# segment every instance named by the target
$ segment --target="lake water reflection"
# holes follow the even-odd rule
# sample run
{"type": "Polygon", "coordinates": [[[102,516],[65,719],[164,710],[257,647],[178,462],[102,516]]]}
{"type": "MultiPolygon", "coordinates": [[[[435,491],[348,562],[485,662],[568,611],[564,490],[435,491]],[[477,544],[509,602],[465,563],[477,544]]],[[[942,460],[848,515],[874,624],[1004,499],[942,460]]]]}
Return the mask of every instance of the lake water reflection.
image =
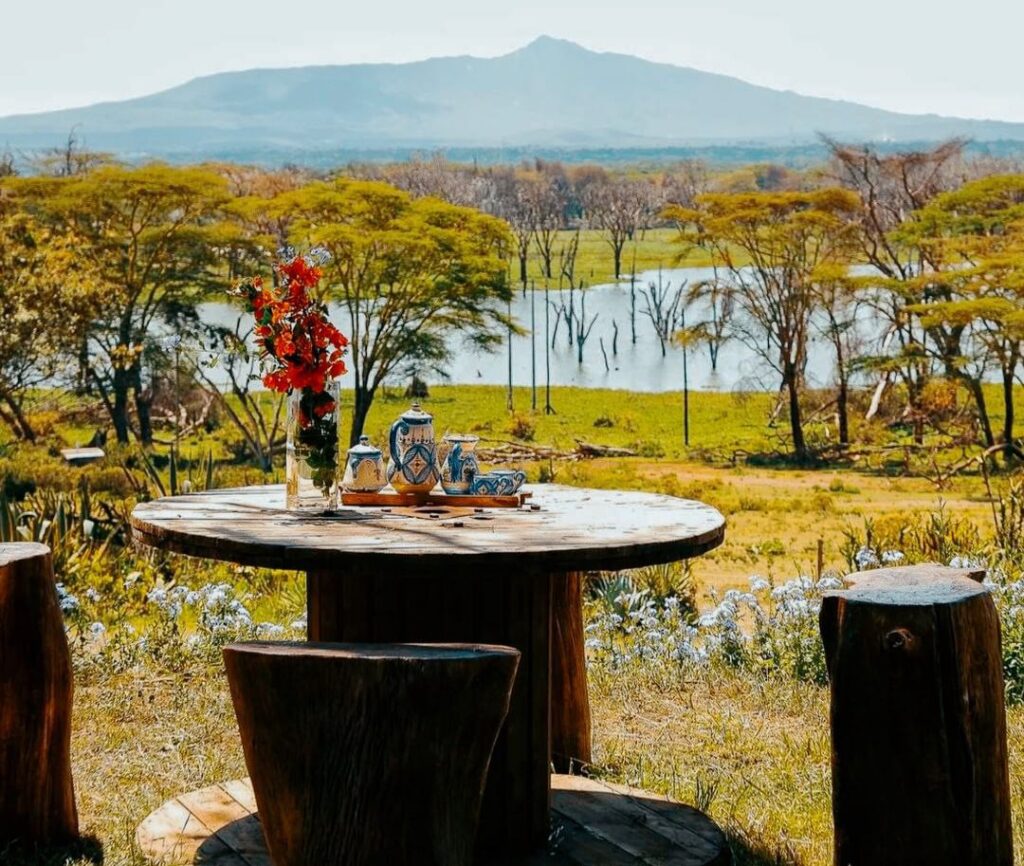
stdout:
{"type": "MultiPolygon", "coordinates": [[[[636,281],[636,343],[632,343],[630,320],[631,294],[629,282],[596,286],[585,289],[587,319],[597,316],[584,350],[583,364],[579,363],[576,345],[569,347],[564,320],[558,328],[550,354],[550,380],[552,385],[654,391],[681,390],[683,378],[683,350],[670,344],[663,358],[659,340],[648,316],[640,289],[659,279],[657,270],[640,274],[636,281]],[[617,354],[613,354],[614,322],[618,327],[617,354]],[[607,370],[600,344],[602,340],[609,361],[607,370]]],[[[722,391],[772,389],[779,385],[771,369],[742,343],[733,340],[725,344],[719,355],[717,372],[712,369],[707,347],[693,347],[686,353],[690,388],[722,391]]],[[[543,387],[546,376],[545,335],[555,330],[556,307],[568,303],[568,291],[540,291],[515,294],[511,312],[521,326],[529,332],[532,314],[536,322],[536,341],[528,335],[512,337],[513,384],[529,386],[534,356],[538,387],[543,387]],[[545,321],[545,302],[550,303],[547,327],[545,321]]],[[[508,344],[496,353],[480,352],[457,341],[453,345],[448,382],[459,384],[505,384],[508,380],[508,344]]],[[[832,375],[832,356],[826,346],[814,345],[810,353],[808,376],[812,384],[828,385],[832,375]]],[[[226,303],[202,304],[200,314],[205,322],[233,326],[238,316],[237,309],[226,303]]],[[[673,293],[682,280],[693,282],[710,277],[710,269],[683,268],[662,271],[661,277],[673,293]]],[[[350,332],[348,318],[340,308],[332,306],[332,319],[344,332],[350,332]]],[[[704,318],[703,310],[692,308],[686,313],[690,322],[704,318]]],[[[575,307],[579,311],[580,291],[574,293],[575,307]]],[[[424,377],[433,384],[435,376],[424,377]]]]}

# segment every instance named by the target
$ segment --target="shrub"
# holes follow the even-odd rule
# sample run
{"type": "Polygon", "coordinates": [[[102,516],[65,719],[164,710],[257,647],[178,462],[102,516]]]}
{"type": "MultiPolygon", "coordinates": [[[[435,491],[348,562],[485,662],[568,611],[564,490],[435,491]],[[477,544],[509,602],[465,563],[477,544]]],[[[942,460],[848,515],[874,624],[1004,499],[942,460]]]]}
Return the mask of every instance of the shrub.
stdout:
{"type": "Polygon", "coordinates": [[[865,518],[862,531],[851,526],[843,529],[844,539],[841,550],[850,568],[858,570],[903,562],[948,562],[955,556],[977,556],[983,549],[980,530],[971,520],[949,513],[941,503],[938,509],[926,514],[902,514],[875,519],[865,518]]]}
{"type": "Polygon", "coordinates": [[[516,414],[512,418],[507,429],[509,434],[514,438],[523,441],[533,441],[536,431],[536,426],[534,421],[530,417],[520,414],[516,414]]]}
{"type": "Polygon", "coordinates": [[[634,448],[641,457],[658,459],[664,457],[666,452],[662,444],[655,440],[641,440],[634,444],[634,448]]]}
{"type": "Polygon", "coordinates": [[[713,594],[714,606],[695,620],[681,598],[672,595],[658,601],[647,589],[638,588],[630,575],[616,575],[597,584],[588,605],[587,646],[592,667],[611,672],[640,665],[648,675],[667,684],[698,670],[723,666],[742,669],[765,678],[782,677],[822,684],[826,678],[824,654],[818,631],[818,616],[823,592],[841,586],[839,579],[827,577],[817,581],[802,576],[778,586],[763,578],[753,577],[748,591],[729,590],[720,598],[713,594]]]}

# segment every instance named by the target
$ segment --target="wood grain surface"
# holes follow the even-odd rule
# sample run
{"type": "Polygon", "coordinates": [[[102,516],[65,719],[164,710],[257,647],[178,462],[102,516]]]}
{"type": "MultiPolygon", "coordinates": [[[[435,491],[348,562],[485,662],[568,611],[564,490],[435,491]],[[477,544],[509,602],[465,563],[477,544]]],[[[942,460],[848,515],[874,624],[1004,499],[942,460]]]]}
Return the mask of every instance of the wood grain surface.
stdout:
{"type": "Polygon", "coordinates": [[[384,863],[418,863],[424,866],[471,866],[484,784],[493,747],[508,709],[519,653],[507,647],[468,645],[321,644],[306,642],[254,642],[229,644],[223,653],[243,747],[274,866],[373,866],[384,863]]]}
{"type": "Polygon", "coordinates": [[[532,502],[540,509],[492,509],[459,519],[424,521],[374,508],[346,507],[330,515],[301,514],[284,509],[284,487],[274,486],[221,490],[160,499],[138,505],[131,516],[134,535],[139,542],[192,556],[236,562],[249,565],[302,570],[342,569],[348,566],[379,566],[403,557],[408,574],[415,575],[418,569],[469,569],[487,577],[486,567],[514,566],[517,570],[546,571],[613,570],[679,560],[699,555],[721,544],[726,522],[719,512],[703,503],[655,494],[546,485],[532,488],[532,502]]]}
{"type": "Polygon", "coordinates": [[[55,585],[51,553],[45,545],[33,543],[0,543],[0,863],[4,860],[5,848],[12,843],[30,845],[64,843],[78,838],[78,823],[70,757],[73,681],[71,659],[55,585]]]}
{"type": "Polygon", "coordinates": [[[1011,866],[1013,861],[1007,741],[999,619],[991,596],[974,572],[935,565],[922,565],[857,573],[850,577],[851,588],[826,594],[819,614],[831,687],[832,768],[836,866],[1011,866]]]}
{"type": "MultiPolygon", "coordinates": [[[[732,859],[725,835],[706,815],[692,808],[637,789],[578,777],[554,775],[552,833],[546,845],[527,854],[490,854],[477,862],[482,866],[691,866],[730,866],[732,859]]],[[[271,866],[249,779],[223,783],[169,800],[142,822],[137,831],[138,844],[148,863],[158,866],[271,866]]]]}

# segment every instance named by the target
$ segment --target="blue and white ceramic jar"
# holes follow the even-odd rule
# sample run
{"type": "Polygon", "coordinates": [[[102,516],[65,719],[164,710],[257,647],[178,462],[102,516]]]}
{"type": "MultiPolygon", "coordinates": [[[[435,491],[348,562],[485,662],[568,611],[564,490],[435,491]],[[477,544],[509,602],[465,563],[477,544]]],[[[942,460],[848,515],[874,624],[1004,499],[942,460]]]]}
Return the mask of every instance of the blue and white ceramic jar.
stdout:
{"type": "Polygon", "coordinates": [[[369,444],[369,439],[365,435],[360,437],[359,443],[348,450],[345,470],[342,484],[343,490],[352,492],[375,493],[387,485],[383,455],[380,449],[369,444]]]}
{"type": "Polygon", "coordinates": [[[387,480],[397,493],[427,493],[435,487],[440,478],[440,472],[432,416],[422,410],[415,402],[391,427],[389,444],[390,456],[387,472],[387,480]]]}
{"type": "Polygon", "coordinates": [[[479,472],[479,466],[474,450],[480,438],[472,435],[446,434],[442,441],[442,459],[441,486],[448,495],[468,495],[473,480],[479,472]]]}

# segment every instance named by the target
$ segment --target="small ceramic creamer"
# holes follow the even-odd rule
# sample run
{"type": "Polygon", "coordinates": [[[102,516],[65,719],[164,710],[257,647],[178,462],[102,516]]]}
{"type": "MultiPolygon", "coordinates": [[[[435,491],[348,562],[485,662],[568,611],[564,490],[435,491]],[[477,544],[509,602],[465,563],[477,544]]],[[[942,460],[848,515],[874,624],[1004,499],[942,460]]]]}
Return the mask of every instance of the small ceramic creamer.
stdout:
{"type": "Polygon", "coordinates": [[[360,437],[359,443],[348,450],[345,471],[342,484],[344,491],[374,493],[380,491],[387,483],[383,456],[380,449],[369,444],[369,438],[365,435],[360,437]]]}
{"type": "Polygon", "coordinates": [[[442,441],[441,452],[442,460],[441,485],[446,493],[452,495],[468,495],[473,480],[479,472],[479,466],[474,450],[480,438],[473,435],[446,434],[442,441]]]}
{"type": "Polygon", "coordinates": [[[427,493],[435,487],[440,478],[440,469],[431,415],[421,410],[419,404],[415,403],[391,427],[389,444],[390,456],[387,472],[387,480],[397,493],[427,493]]]}

